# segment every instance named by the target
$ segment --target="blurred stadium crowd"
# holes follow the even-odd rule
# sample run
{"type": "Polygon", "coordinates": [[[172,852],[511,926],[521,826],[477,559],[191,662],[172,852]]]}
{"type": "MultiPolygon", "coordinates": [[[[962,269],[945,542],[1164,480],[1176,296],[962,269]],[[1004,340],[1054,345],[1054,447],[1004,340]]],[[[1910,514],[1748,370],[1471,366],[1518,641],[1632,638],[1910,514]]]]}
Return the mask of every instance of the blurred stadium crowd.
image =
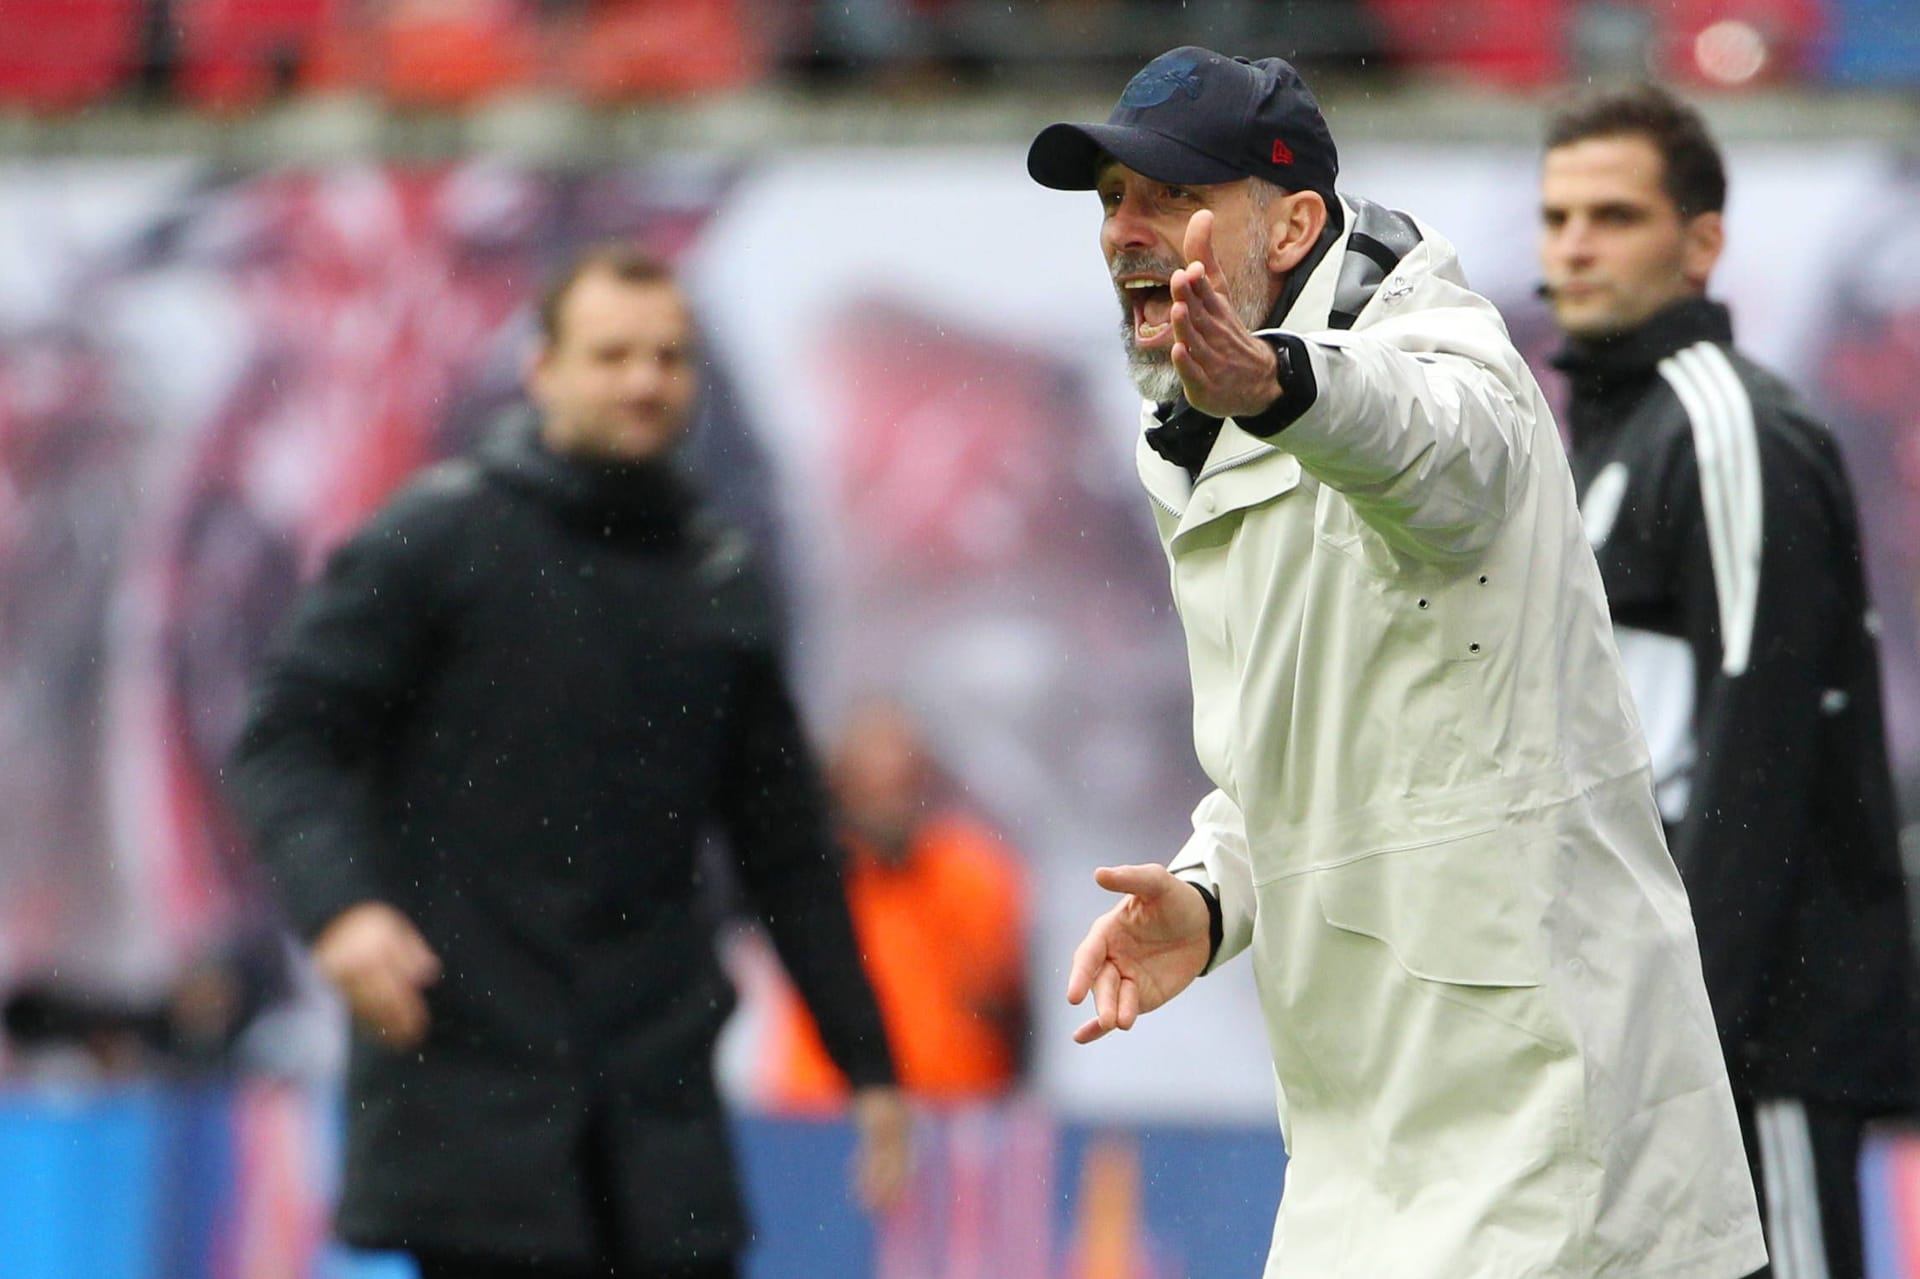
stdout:
{"type": "Polygon", "coordinates": [[[1898,85],[1920,83],[1920,9],[1901,0],[1204,0],[343,0],[6,0],[0,7],[0,108],[62,114],[121,100],[231,114],[296,95],[359,92],[401,108],[457,109],[503,95],[549,91],[600,104],[667,101],[765,83],[848,84],[910,92],[950,85],[1014,87],[1092,81],[1205,30],[1219,47],[1282,48],[1308,71],[1376,82],[1414,76],[1525,90],[1586,76],[1640,71],[1699,87],[1898,85]]]}

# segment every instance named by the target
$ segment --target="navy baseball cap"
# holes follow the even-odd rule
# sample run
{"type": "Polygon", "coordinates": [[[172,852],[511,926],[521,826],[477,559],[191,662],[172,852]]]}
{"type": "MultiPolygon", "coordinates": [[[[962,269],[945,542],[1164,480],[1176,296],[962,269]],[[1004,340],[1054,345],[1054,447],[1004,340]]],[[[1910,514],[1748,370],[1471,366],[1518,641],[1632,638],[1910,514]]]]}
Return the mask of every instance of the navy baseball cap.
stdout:
{"type": "Polygon", "coordinates": [[[1108,156],[1151,179],[1178,184],[1212,184],[1258,176],[1290,190],[1313,190],[1332,200],[1338,168],[1337,151],[1319,107],[1294,67],[1280,58],[1233,58],[1199,47],[1185,45],[1156,57],[1130,80],[1105,124],[1055,123],[1039,132],[1028,154],[1028,172],[1040,185],[1063,190],[1093,190],[1100,165],[1108,156]]]}

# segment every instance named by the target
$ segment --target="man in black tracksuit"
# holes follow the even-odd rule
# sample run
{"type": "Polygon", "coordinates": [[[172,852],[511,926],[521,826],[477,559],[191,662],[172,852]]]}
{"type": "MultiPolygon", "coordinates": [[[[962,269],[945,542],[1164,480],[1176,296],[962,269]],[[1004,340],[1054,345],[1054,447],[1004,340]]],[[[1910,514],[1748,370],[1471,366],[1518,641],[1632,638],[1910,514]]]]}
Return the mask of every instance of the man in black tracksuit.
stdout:
{"type": "Polygon", "coordinates": [[[746,895],[759,910],[834,1056],[856,1087],[860,1191],[874,1205],[893,1198],[905,1177],[908,1122],[847,915],[825,802],[778,661],[771,601],[742,537],[704,517],[673,456],[697,394],[690,326],[682,296],[658,266],[631,252],[604,250],[586,256],[549,293],[528,385],[542,414],[496,437],[476,459],[442,466],[412,483],[329,561],[266,668],[233,763],[233,791],[289,913],[356,1018],[340,1233],[351,1243],[413,1252],[425,1276],[731,1276],[747,1235],[710,1056],[733,999],[697,901],[696,846],[710,819],[724,825],[746,895]]]}
{"type": "Polygon", "coordinates": [[[1596,94],[1563,110],[1549,126],[1542,190],[1544,290],[1569,341],[1552,362],[1569,377],[1572,464],[1653,760],[1658,800],[1693,905],[1705,971],[1763,1205],[1772,1273],[1782,1279],[1860,1279],[1863,1269],[1857,1164],[1862,1123],[1915,1104],[1914,963],[1883,726],[1879,664],[1854,503],[1836,444],[1783,383],[1733,350],[1729,313],[1703,293],[1722,244],[1723,164],[1698,115],[1665,93],[1648,88],[1596,94]]]}

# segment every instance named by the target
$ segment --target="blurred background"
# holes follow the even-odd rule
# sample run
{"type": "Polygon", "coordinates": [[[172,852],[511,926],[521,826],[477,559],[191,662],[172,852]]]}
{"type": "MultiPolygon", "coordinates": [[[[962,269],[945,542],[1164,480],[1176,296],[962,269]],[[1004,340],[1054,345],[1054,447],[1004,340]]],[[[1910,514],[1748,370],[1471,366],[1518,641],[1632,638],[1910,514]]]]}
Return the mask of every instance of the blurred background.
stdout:
{"type": "MultiPolygon", "coordinates": [[[[987,1096],[926,1106],[920,1183],[906,1212],[874,1231],[840,1195],[848,1139],[828,1108],[798,1104],[781,1075],[783,981],[752,928],[730,925],[725,941],[744,999],[720,1053],[762,1237],[753,1274],[1138,1279],[1251,1273],[1264,1250],[1283,1165],[1252,982],[1228,969],[1121,1041],[1075,1049],[1062,992],[1070,949],[1101,904],[1092,866],[1167,858],[1204,786],[1191,757],[1185,662],[1158,549],[1131,471],[1134,418],[1092,199],[1038,190],[1024,177],[1024,144],[1047,121],[1101,118],[1134,68],[1179,43],[1296,60],[1328,108],[1349,189],[1417,213],[1451,237],[1556,397],[1550,320],[1533,296],[1536,136],[1554,95],[1595,80],[1654,75],[1699,101],[1730,154],[1729,250],[1715,283],[1748,350],[1794,380],[1839,434],[1861,495],[1913,873],[1920,862],[1920,385],[1920,2],[1903,0],[0,0],[0,998],[0,1274],[12,1279],[402,1277],[403,1265],[326,1246],[343,1036],[338,1011],[285,937],[223,802],[220,775],[253,664],[303,579],[409,473],[470,443],[516,396],[542,277],[585,243],[628,238],[674,261],[698,306],[710,366],[695,450],[717,502],[754,532],[781,570],[793,674],[824,746],[862,698],[908,707],[930,765],[930,799],[992,830],[1018,868],[1030,1028],[1012,1078],[987,1096]]],[[[1920,1161],[1894,1133],[1871,1150],[1870,1237],[1877,1277],[1920,1275],[1920,1161]]]]}

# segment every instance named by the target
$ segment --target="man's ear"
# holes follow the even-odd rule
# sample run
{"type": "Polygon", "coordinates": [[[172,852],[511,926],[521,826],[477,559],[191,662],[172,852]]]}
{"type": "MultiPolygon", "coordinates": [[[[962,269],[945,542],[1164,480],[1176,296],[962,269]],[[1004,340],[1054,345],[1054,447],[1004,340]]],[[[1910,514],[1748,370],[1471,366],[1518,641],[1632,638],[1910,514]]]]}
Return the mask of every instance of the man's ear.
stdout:
{"type": "Polygon", "coordinates": [[[1703,291],[1724,247],[1724,222],[1722,212],[1710,211],[1695,215],[1683,226],[1682,269],[1690,285],[1703,291]]]}
{"type": "Polygon", "coordinates": [[[1303,260],[1316,244],[1329,218],[1324,197],[1315,191],[1296,191],[1276,198],[1269,206],[1266,266],[1271,275],[1280,276],[1289,272],[1303,260]]]}

